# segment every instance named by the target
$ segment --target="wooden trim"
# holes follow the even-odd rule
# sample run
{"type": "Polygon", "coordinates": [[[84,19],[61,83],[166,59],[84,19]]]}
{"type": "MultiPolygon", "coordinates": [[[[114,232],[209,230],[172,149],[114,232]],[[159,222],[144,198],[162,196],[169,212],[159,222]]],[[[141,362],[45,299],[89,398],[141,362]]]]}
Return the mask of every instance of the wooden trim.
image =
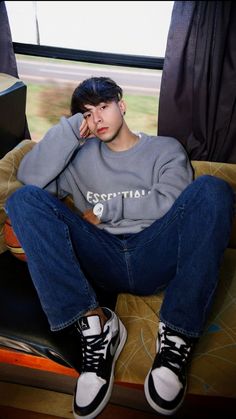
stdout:
{"type": "Polygon", "coordinates": [[[65,367],[49,359],[40,356],[28,354],[23,353],[11,350],[4,349],[0,349],[0,363],[6,363],[11,365],[22,366],[35,369],[47,371],[70,376],[73,377],[77,377],[78,373],[73,368],[65,367]]]}
{"type": "MultiPolygon", "coordinates": [[[[14,383],[20,383],[61,393],[73,394],[75,382],[78,374],[75,370],[60,365],[55,362],[42,357],[29,354],[20,353],[13,350],[0,349],[0,364],[5,365],[5,370],[9,367],[9,373],[7,381],[14,383]],[[30,374],[32,370],[42,370],[35,374],[31,375],[30,381],[26,376],[26,381],[22,380],[22,374],[27,375],[25,367],[27,367],[30,374]],[[22,366],[22,372],[18,377],[19,370],[22,366]],[[53,373],[57,374],[54,377],[53,373]]],[[[181,409],[179,418],[199,419],[199,417],[206,418],[222,415],[228,419],[234,419],[236,408],[236,398],[229,398],[216,396],[211,396],[196,394],[187,394],[186,399],[181,409]]],[[[123,406],[133,408],[144,411],[152,411],[145,398],[142,385],[115,381],[112,395],[111,402],[123,406]]],[[[6,378],[1,381],[6,381],[6,378]]]]}
{"type": "MultiPolygon", "coordinates": [[[[26,367],[39,370],[65,375],[72,377],[78,377],[78,372],[71,368],[63,366],[49,359],[40,356],[28,354],[23,353],[12,350],[4,349],[0,349],[0,363],[3,363],[17,366],[26,367]]],[[[143,385],[139,384],[117,381],[115,383],[119,386],[141,389],[143,388],[143,385]]]]}

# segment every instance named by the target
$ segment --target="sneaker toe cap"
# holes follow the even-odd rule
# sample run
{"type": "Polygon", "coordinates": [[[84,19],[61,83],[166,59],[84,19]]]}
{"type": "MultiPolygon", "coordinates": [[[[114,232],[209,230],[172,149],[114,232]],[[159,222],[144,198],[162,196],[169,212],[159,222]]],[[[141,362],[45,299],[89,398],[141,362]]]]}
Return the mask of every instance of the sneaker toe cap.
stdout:
{"type": "Polygon", "coordinates": [[[170,402],[175,399],[183,388],[183,386],[176,374],[174,373],[169,369],[165,367],[161,367],[155,369],[151,372],[153,381],[153,384],[155,388],[156,393],[164,400],[168,402],[170,402]]]}
{"type": "Polygon", "coordinates": [[[100,377],[99,377],[94,373],[89,373],[89,372],[81,375],[79,378],[77,385],[75,397],[77,406],[81,407],[82,408],[90,405],[96,397],[103,386],[106,382],[105,380],[100,377]]]}

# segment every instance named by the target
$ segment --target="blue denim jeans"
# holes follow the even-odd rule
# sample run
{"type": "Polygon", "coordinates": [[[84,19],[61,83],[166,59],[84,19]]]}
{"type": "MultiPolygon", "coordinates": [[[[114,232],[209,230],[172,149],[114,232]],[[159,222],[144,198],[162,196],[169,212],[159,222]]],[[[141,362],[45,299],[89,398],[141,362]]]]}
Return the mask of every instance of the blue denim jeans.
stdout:
{"type": "Polygon", "coordinates": [[[159,290],[166,289],[159,317],[164,323],[188,336],[197,337],[201,334],[210,309],[217,284],[220,264],[229,240],[233,218],[234,198],[232,189],[224,180],[211,176],[201,176],[189,185],[181,194],[169,211],[161,218],[139,233],[120,236],[112,235],[82,219],[56,198],[46,191],[32,185],[24,186],[11,195],[6,204],[6,210],[11,220],[14,229],[27,255],[29,271],[52,330],[60,330],[70,325],[86,312],[99,306],[94,288],[95,284],[101,289],[134,294],[142,296],[157,294],[159,290]]]}

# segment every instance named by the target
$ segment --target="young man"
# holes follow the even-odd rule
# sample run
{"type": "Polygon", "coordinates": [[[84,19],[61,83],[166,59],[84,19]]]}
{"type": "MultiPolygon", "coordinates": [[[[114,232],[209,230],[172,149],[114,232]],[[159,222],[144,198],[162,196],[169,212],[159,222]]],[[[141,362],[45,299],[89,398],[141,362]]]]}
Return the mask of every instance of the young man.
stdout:
{"type": "Polygon", "coordinates": [[[87,79],[74,90],[71,103],[71,118],[62,117],[59,123],[48,131],[43,139],[23,158],[18,171],[18,179],[26,185],[12,195],[7,202],[6,209],[18,237],[26,253],[31,276],[53,332],[74,325],[80,337],[83,353],[82,371],[78,379],[74,399],[74,414],[76,418],[95,418],[107,404],[112,390],[115,363],[126,341],[126,329],[113,311],[100,305],[95,292],[96,288],[143,295],[154,294],[165,287],[165,296],[160,313],[160,323],[157,341],[157,355],[145,381],[145,395],[150,405],[158,412],[169,415],[174,413],[182,403],[186,390],[186,365],[195,342],[201,334],[210,309],[217,283],[219,266],[230,235],[233,212],[233,192],[227,183],[213,176],[203,176],[194,181],[191,166],[184,148],[176,139],[134,133],[128,127],[124,119],[126,105],[122,98],[122,90],[112,79],[102,77],[87,79]],[[68,194],[72,194],[77,211],[73,212],[59,200],[68,194]]]}

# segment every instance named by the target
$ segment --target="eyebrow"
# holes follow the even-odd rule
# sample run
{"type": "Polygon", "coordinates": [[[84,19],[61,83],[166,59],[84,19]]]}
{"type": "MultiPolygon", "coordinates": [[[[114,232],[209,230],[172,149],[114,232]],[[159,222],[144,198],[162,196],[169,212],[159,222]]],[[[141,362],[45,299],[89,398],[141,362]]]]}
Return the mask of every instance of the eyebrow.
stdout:
{"type": "Polygon", "coordinates": [[[89,111],[93,108],[87,108],[85,104],[84,107],[85,111],[89,111]]]}
{"type": "Polygon", "coordinates": [[[84,109],[83,115],[87,116],[86,115],[86,114],[91,113],[92,109],[87,109],[85,106],[84,109]]]}
{"type": "Polygon", "coordinates": [[[99,107],[99,105],[107,104],[109,103],[104,101],[102,102],[101,102],[97,105],[91,105],[87,104],[89,105],[84,105],[84,110],[83,115],[87,113],[93,112],[92,111],[95,106],[95,108],[99,107]],[[91,106],[91,108],[86,108],[86,106],[91,106]]]}

